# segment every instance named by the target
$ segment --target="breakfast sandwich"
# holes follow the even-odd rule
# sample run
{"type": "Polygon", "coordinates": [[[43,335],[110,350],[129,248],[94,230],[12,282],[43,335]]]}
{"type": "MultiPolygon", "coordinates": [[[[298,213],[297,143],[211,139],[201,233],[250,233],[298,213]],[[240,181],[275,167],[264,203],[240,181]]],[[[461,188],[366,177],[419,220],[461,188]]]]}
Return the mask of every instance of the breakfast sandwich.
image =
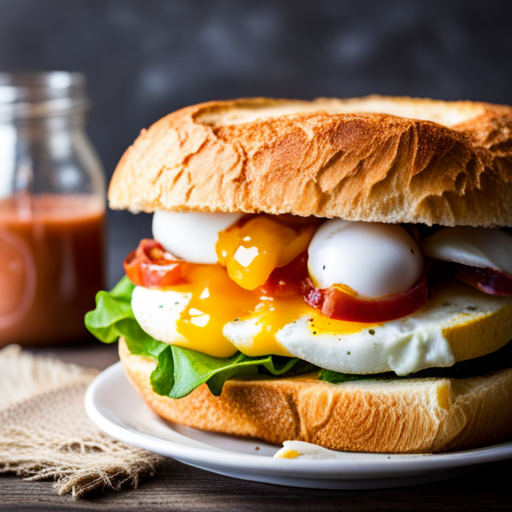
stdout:
{"type": "Polygon", "coordinates": [[[200,429],[259,438],[278,444],[288,440],[305,441],[335,450],[399,453],[442,452],[469,449],[512,438],[512,250],[512,135],[512,108],[484,103],[370,96],[362,99],[301,101],[260,98],[203,103],[174,112],[143,131],[119,162],[108,190],[111,208],[153,213],[152,234],[124,259],[125,276],[111,292],[99,292],[96,309],[85,316],[88,329],[103,342],[116,342],[127,376],[152,409],[168,421],[200,429]]]}

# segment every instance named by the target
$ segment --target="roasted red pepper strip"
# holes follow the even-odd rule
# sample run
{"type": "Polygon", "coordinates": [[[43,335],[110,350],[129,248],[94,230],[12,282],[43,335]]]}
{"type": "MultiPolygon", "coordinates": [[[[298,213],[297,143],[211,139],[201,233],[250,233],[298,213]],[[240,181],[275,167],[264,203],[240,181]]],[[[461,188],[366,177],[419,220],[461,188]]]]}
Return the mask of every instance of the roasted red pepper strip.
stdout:
{"type": "Polygon", "coordinates": [[[481,268],[464,265],[460,265],[457,270],[455,277],[459,280],[471,285],[488,294],[503,296],[512,297],[512,276],[504,272],[491,268],[481,268]]]}
{"type": "Polygon", "coordinates": [[[127,275],[132,282],[138,286],[163,288],[185,282],[188,268],[192,264],[177,259],[165,250],[161,244],[154,240],[148,239],[142,239],[136,250],[131,252],[126,258],[124,262],[124,268],[127,275]]]}
{"type": "Polygon", "coordinates": [[[310,280],[305,286],[304,298],[307,303],[320,310],[326,316],[333,319],[357,322],[383,322],[405,317],[420,308],[428,299],[428,287],[427,283],[428,271],[426,268],[421,278],[408,292],[379,299],[365,299],[345,292],[337,288],[317,289],[310,280]]]}
{"type": "Polygon", "coordinates": [[[301,294],[306,302],[312,306],[321,310],[324,315],[330,318],[341,320],[359,322],[382,322],[404,317],[419,309],[428,300],[428,269],[426,268],[421,278],[415,286],[405,293],[379,299],[364,299],[345,292],[337,288],[319,289],[314,286],[309,276],[307,268],[307,252],[304,252],[288,265],[274,270],[265,284],[259,288],[264,293],[273,297],[289,296],[296,293],[301,294]]]}
{"type": "Polygon", "coordinates": [[[309,277],[307,267],[307,260],[308,256],[307,251],[302,253],[286,266],[279,268],[275,268],[270,275],[266,283],[259,287],[263,294],[272,297],[286,297],[295,294],[302,294],[303,286],[303,282],[309,277]]]}

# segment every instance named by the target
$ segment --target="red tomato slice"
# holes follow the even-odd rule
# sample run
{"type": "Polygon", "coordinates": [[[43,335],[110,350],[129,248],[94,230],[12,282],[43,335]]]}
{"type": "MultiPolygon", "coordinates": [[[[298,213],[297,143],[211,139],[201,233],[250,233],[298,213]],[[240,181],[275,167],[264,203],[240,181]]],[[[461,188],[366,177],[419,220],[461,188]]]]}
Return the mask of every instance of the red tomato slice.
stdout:
{"type": "Polygon", "coordinates": [[[131,252],[124,261],[124,267],[126,274],[133,283],[138,286],[148,287],[159,287],[161,288],[185,282],[188,269],[191,264],[178,259],[166,251],[161,244],[154,240],[148,239],[142,239],[136,250],[131,252]]]}
{"type": "Polygon", "coordinates": [[[481,268],[464,265],[460,265],[457,270],[455,277],[459,280],[471,285],[488,294],[512,297],[512,276],[504,272],[490,268],[481,268]]]}
{"type": "Polygon", "coordinates": [[[304,298],[307,303],[316,308],[321,310],[324,315],[333,319],[357,322],[383,322],[405,317],[420,308],[428,299],[428,288],[427,283],[428,269],[426,268],[421,278],[416,285],[406,292],[380,299],[365,299],[345,292],[337,288],[319,289],[315,288],[311,281],[307,282],[304,298]]]}

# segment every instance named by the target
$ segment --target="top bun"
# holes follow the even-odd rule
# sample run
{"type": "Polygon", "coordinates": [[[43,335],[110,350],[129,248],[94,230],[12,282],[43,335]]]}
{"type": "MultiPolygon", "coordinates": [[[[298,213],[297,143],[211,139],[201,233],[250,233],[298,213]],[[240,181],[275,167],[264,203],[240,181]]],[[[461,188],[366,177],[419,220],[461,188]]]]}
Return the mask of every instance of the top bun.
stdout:
{"type": "Polygon", "coordinates": [[[370,96],[346,100],[323,98],[307,101],[260,98],[208,102],[182,109],[163,118],[142,133],[119,161],[108,190],[111,208],[151,212],[155,210],[266,213],[327,217],[393,223],[422,223],[430,225],[512,226],[512,107],[472,102],[447,102],[422,99],[370,96]]]}

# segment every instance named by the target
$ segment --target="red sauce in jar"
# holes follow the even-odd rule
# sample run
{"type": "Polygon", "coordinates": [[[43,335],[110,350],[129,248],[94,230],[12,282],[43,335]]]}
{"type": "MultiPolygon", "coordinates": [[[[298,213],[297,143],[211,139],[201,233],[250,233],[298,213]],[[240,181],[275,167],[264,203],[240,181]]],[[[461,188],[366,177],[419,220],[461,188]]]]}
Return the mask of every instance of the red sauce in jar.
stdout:
{"type": "Polygon", "coordinates": [[[105,209],[102,201],[98,198],[84,195],[55,195],[43,194],[36,196],[24,195],[20,197],[0,200],[0,346],[12,343],[28,345],[51,344],[81,340],[89,337],[83,322],[84,313],[94,308],[95,293],[104,287],[104,227],[105,209]]]}

